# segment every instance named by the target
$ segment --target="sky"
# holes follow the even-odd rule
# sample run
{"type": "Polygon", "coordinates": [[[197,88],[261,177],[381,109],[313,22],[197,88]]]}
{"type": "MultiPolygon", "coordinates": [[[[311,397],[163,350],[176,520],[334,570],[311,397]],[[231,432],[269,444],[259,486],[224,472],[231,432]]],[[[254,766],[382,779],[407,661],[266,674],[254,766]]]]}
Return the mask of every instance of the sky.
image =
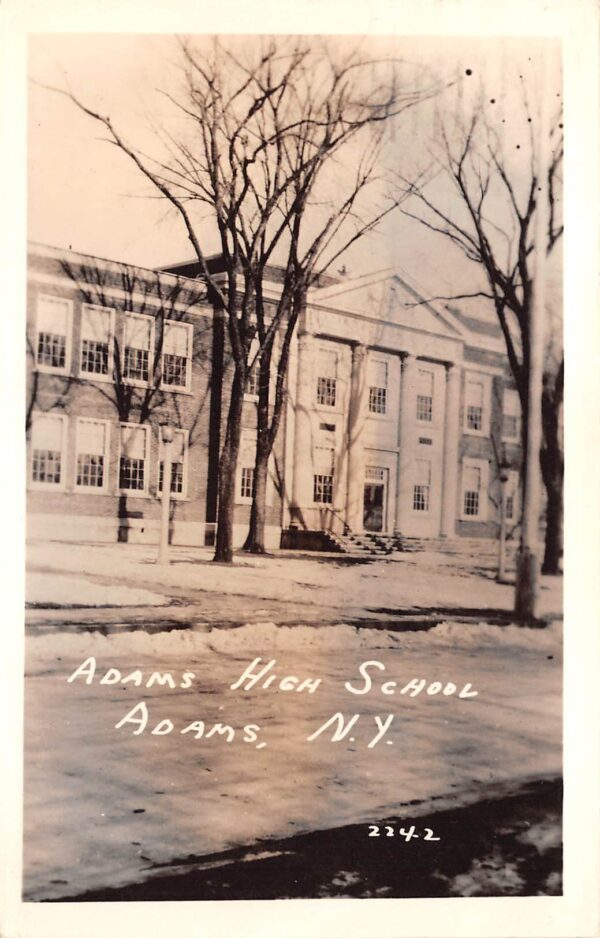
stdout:
{"type": "MultiPolygon", "coordinates": [[[[82,113],[65,97],[46,86],[72,91],[84,102],[110,116],[117,128],[147,152],[154,146],[151,127],[167,120],[167,102],[157,89],[172,90],[177,54],[173,36],[149,34],[54,34],[29,36],[28,236],[31,240],[148,267],[170,264],[194,256],[179,218],[149,188],[129,159],[103,139],[102,128],[82,113]]],[[[535,112],[540,74],[540,42],[521,39],[361,37],[364,52],[398,57],[451,85],[434,104],[425,104],[409,111],[397,129],[390,147],[399,172],[410,177],[430,162],[436,107],[445,115],[468,112],[483,86],[490,117],[499,130],[515,178],[527,178],[527,146],[516,153],[527,134],[523,104],[523,87],[535,112]]],[[[470,291],[481,283],[479,270],[443,239],[396,210],[375,232],[362,240],[334,266],[358,275],[392,267],[404,270],[428,297],[470,291]]],[[[560,62],[555,45],[551,54],[552,97],[560,104],[561,83],[560,62]]],[[[219,248],[213,227],[208,221],[200,226],[204,249],[209,253],[219,248]]],[[[431,190],[445,201],[448,181],[439,176],[431,190]]],[[[489,315],[480,301],[468,309],[474,315],[489,315]]],[[[501,216],[505,208],[497,201],[494,208],[501,216]]]]}

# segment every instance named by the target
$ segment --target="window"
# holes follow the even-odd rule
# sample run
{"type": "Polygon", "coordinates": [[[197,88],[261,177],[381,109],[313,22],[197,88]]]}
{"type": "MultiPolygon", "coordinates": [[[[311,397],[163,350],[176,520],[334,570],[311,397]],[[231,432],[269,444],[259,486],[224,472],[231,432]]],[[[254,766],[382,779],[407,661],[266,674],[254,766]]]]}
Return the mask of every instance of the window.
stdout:
{"type": "MultiPolygon", "coordinates": [[[[185,498],[187,491],[187,454],[188,446],[187,431],[178,428],[174,433],[174,438],[171,447],[171,479],[170,490],[172,495],[185,498]]],[[[163,489],[164,465],[164,442],[159,437],[159,462],[158,493],[162,493],[163,489]]]]}
{"type": "Polygon", "coordinates": [[[252,499],[253,495],[254,467],[242,467],[241,474],[240,497],[246,499],[252,499]]]}
{"type": "Polygon", "coordinates": [[[431,470],[431,462],[427,460],[415,460],[415,483],[413,489],[413,510],[423,512],[429,511],[430,503],[431,470]]]}
{"type": "Polygon", "coordinates": [[[368,364],[369,406],[369,412],[376,414],[385,414],[387,409],[387,401],[388,369],[387,362],[383,360],[369,359],[368,364]]]}
{"type": "Polygon", "coordinates": [[[433,382],[434,376],[432,371],[419,369],[417,376],[416,419],[420,421],[432,422],[433,416],[433,382]]]}
{"type": "Polygon", "coordinates": [[[124,347],[123,358],[123,378],[131,382],[148,383],[150,370],[150,351],[153,333],[153,321],[148,317],[135,314],[128,314],[125,319],[124,347]]]}
{"type": "Polygon", "coordinates": [[[488,475],[489,467],[486,460],[466,459],[463,461],[462,478],[462,519],[467,520],[485,520],[486,515],[488,475]]]}
{"type": "Polygon", "coordinates": [[[70,363],[70,332],[72,305],[71,301],[51,296],[42,295],[38,296],[37,313],[36,364],[42,370],[67,373],[70,363]]]}
{"type": "Polygon", "coordinates": [[[37,487],[64,487],[65,470],[64,465],[64,457],[66,430],[66,418],[61,415],[37,414],[33,416],[31,438],[32,461],[31,466],[31,481],[37,487]]]}
{"type": "Polygon", "coordinates": [[[149,428],[140,425],[122,424],[121,429],[119,470],[119,489],[124,492],[131,491],[145,493],[147,488],[147,471],[146,471],[149,428]]]}
{"type": "Polygon", "coordinates": [[[483,382],[476,380],[471,380],[467,379],[465,389],[465,430],[473,432],[483,433],[483,407],[484,391],[483,382]]]}
{"type": "Polygon", "coordinates": [[[509,477],[506,483],[505,517],[507,521],[516,522],[518,517],[518,499],[519,473],[515,470],[509,471],[509,477]]]}
{"type": "Polygon", "coordinates": [[[316,445],[314,452],[313,500],[316,504],[333,504],[334,468],[335,448],[329,444],[325,435],[324,440],[324,445],[316,445]]]}
{"type": "Polygon", "coordinates": [[[81,346],[80,369],[81,373],[100,376],[109,376],[112,370],[110,355],[113,338],[114,318],[114,313],[111,309],[83,304],[81,316],[81,346]]]}
{"type": "Polygon", "coordinates": [[[520,399],[517,391],[512,389],[505,389],[503,393],[503,421],[502,436],[503,440],[519,442],[520,438],[521,427],[520,424],[520,399]]]}
{"type": "Polygon", "coordinates": [[[320,349],[318,356],[317,399],[317,405],[332,408],[336,406],[337,394],[337,363],[338,357],[336,351],[332,350],[320,349]]]}
{"type": "Polygon", "coordinates": [[[258,358],[258,354],[260,347],[257,339],[253,339],[251,345],[248,357],[248,363],[251,367],[247,374],[245,394],[250,397],[257,397],[259,392],[260,366],[260,362],[258,358]]]}
{"type": "Polygon", "coordinates": [[[191,352],[193,328],[191,324],[176,322],[164,322],[164,330],[162,352],[162,385],[175,389],[189,390],[191,379],[191,352]]]}
{"type": "Polygon", "coordinates": [[[76,486],[88,490],[105,490],[107,481],[109,445],[109,425],[104,421],[80,418],[77,420],[76,439],[76,486]]]}

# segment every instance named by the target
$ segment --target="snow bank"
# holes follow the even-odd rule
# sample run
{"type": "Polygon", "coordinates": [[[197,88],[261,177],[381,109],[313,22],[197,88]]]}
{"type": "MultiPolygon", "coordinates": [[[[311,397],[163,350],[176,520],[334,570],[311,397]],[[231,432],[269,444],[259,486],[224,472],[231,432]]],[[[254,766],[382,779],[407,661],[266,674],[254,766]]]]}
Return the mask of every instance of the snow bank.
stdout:
{"type": "Polygon", "coordinates": [[[70,606],[74,605],[95,607],[102,606],[154,606],[167,604],[169,601],[165,596],[145,590],[114,584],[106,585],[94,583],[82,577],[37,572],[28,574],[26,594],[27,602],[31,604],[70,606]]]}
{"type": "Polygon", "coordinates": [[[104,635],[98,632],[86,633],[56,633],[31,637],[28,641],[27,658],[28,672],[31,673],[51,659],[77,658],[128,655],[159,657],[202,655],[208,651],[234,655],[249,650],[276,649],[281,652],[313,648],[327,650],[417,648],[425,650],[433,646],[471,649],[494,646],[548,650],[560,646],[561,636],[560,623],[554,623],[546,629],[524,629],[514,625],[499,627],[485,623],[471,624],[447,621],[426,631],[414,632],[397,632],[381,629],[358,628],[344,624],[320,627],[302,626],[278,626],[272,622],[246,624],[237,628],[218,629],[199,622],[193,629],[150,634],[140,630],[104,635]]]}

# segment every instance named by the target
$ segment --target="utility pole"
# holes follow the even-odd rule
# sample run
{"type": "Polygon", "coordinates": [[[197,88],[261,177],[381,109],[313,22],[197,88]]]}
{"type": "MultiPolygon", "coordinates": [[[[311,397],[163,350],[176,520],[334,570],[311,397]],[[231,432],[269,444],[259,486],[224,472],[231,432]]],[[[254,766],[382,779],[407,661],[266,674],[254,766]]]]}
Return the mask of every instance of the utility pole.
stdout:
{"type": "Polygon", "coordinates": [[[172,446],[174,438],[174,430],[170,424],[166,423],[161,428],[163,447],[163,469],[161,503],[161,517],[159,537],[159,547],[157,559],[157,563],[162,564],[168,563],[169,559],[168,553],[169,541],[171,479],[172,473],[172,446]]]}
{"type": "Polygon", "coordinates": [[[537,138],[538,159],[537,164],[538,190],[536,194],[535,232],[534,237],[535,258],[529,328],[529,363],[525,484],[521,540],[517,563],[515,611],[518,622],[524,626],[536,621],[539,590],[539,558],[538,553],[541,485],[540,453],[542,436],[541,419],[541,404],[543,369],[546,272],[546,252],[549,220],[548,159],[549,139],[549,95],[550,79],[548,54],[545,46],[542,53],[540,116],[537,138]]]}

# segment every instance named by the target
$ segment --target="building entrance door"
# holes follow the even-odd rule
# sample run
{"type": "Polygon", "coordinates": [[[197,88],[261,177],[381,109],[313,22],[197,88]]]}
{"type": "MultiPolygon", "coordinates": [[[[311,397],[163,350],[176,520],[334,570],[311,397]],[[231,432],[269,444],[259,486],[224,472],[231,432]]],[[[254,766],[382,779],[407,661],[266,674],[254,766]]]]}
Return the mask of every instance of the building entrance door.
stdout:
{"type": "Polygon", "coordinates": [[[386,477],[387,473],[383,468],[367,467],[365,475],[363,506],[363,527],[365,531],[380,532],[384,531],[385,527],[386,477]]]}

